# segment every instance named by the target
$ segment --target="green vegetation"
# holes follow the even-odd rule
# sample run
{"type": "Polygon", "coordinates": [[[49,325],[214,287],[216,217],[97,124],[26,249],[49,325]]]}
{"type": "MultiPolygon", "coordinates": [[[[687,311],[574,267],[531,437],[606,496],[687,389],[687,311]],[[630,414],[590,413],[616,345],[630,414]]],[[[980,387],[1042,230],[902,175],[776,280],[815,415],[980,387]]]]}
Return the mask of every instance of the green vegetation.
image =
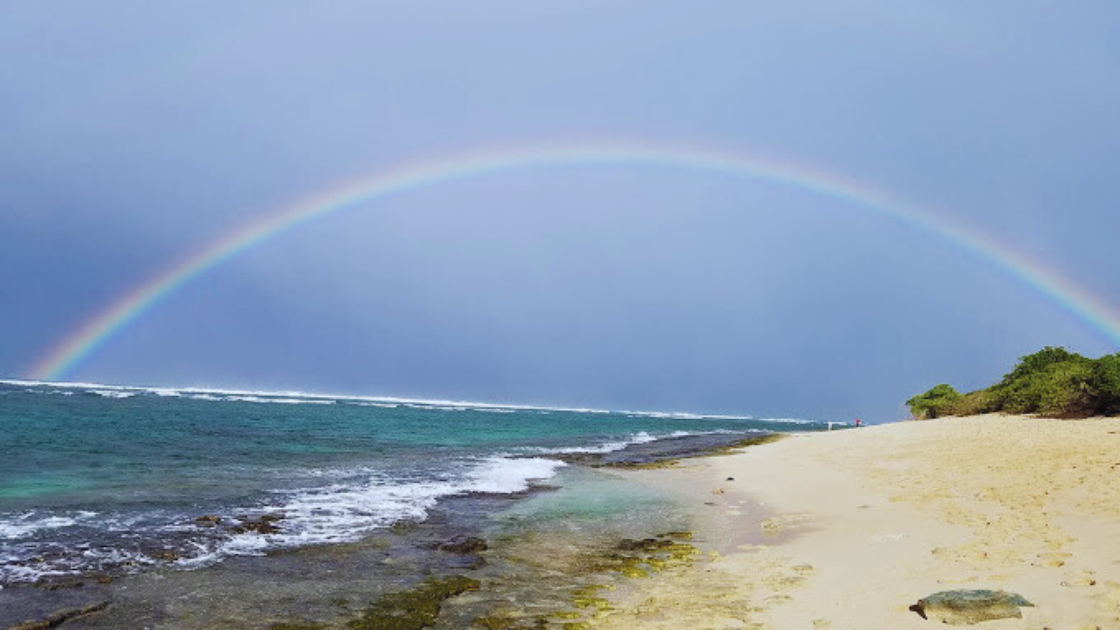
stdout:
{"type": "Polygon", "coordinates": [[[419,630],[434,625],[445,600],[469,591],[477,591],[480,585],[478,581],[462,576],[454,575],[442,578],[431,578],[410,590],[384,595],[365,610],[360,618],[349,622],[346,626],[353,630],[419,630]]]}
{"type": "Polygon", "coordinates": [[[1018,413],[1034,413],[1050,416],[1089,416],[1099,414],[1120,414],[1120,353],[1093,360],[1059,347],[1047,347],[1040,351],[1021,358],[1014,369],[993,386],[963,395],[947,384],[942,384],[907,401],[912,415],[919,419],[997,412],[1018,413]]]}
{"type": "Polygon", "coordinates": [[[928,391],[912,398],[906,402],[915,417],[926,418],[933,418],[952,414],[954,406],[962,399],[962,395],[948,384],[939,384],[928,391]]]}
{"type": "MultiPolygon", "coordinates": [[[[480,583],[473,579],[458,575],[436,578],[430,578],[408,590],[384,595],[365,609],[359,618],[349,621],[345,627],[351,630],[422,630],[435,624],[444,601],[466,592],[479,590],[480,583]]],[[[330,626],[318,623],[276,623],[269,626],[269,630],[329,630],[330,626]]]]}

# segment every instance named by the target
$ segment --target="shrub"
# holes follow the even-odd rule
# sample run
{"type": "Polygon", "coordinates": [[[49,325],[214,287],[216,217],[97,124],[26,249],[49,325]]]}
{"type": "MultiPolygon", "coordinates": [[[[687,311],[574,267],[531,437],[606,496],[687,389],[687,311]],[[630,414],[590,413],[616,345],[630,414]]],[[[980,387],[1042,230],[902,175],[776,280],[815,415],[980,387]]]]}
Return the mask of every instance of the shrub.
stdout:
{"type": "Polygon", "coordinates": [[[947,384],[939,384],[923,394],[913,397],[906,403],[914,417],[919,419],[930,418],[936,418],[951,413],[953,407],[961,398],[961,394],[947,384]]]}
{"type": "Polygon", "coordinates": [[[1013,371],[1005,376],[993,390],[1001,410],[1013,413],[1037,413],[1052,414],[1093,413],[1096,403],[1093,381],[1094,361],[1061,348],[1047,347],[1040,351],[1021,358],[1013,371]]]}
{"type": "Polygon", "coordinates": [[[996,395],[989,389],[984,389],[964,394],[957,402],[953,404],[949,414],[946,415],[964,416],[984,414],[994,412],[1000,409],[999,401],[996,395]]]}
{"type": "Polygon", "coordinates": [[[1070,361],[1090,361],[1079,355],[1068,351],[1063,347],[1047,347],[1033,354],[1021,357],[1012,372],[1003,377],[1000,386],[1007,386],[1032,375],[1044,373],[1049,366],[1070,361]]]}
{"type": "Polygon", "coordinates": [[[992,387],[962,395],[947,385],[940,385],[907,401],[915,418],[934,418],[947,415],[971,415],[1001,411],[1011,413],[1033,413],[1068,416],[1073,415],[1120,414],[1120,353],[1093,360],[1059,347],[1047,347],[1040,351],[1020,358],[1014,369],[992,387]]]}
{"type": "Polygon", "coordinates": [[[1101,413],[1112,414],[1120,413],[1120,353],[1102,357],[1095,362],[1093,373],[1092,385],[1098,397],[1097,411],[1101,413]]]}

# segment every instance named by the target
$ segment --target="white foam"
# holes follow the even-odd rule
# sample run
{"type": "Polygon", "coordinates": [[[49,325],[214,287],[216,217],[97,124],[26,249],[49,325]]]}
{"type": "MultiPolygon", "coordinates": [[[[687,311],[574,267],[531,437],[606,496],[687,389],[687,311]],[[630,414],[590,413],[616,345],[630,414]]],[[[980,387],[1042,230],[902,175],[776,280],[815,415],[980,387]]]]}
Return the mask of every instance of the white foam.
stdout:
{"type": "Polygon", "coordinates": [[[255,396],[228,396],[220,400],[259,403],[284,404],[307,404],[326,405],[335,404],[336,401],[332,400],[305,399],[295,398],[267,397],[255,396]]]}
{"type": "Polygon", "coordinates": [[[36,512],[27,512],[21,515],[4,518],[0,514],[0,539],[14,540],[26,537],[42,530],[57,529],[76,525],[81,521],[96,516],[95,512],[80,511],[66,515],[54,515],[36,518],[36,512]]]}
{"type": "Polygon", "coordinates": [[[130,398],[138,394],[135,392],[127,391],[116,389],[93,389],[86,392],[109,398],[130,398]]]}
{"type": "Polygon", "coordinates": [[[781,423],[800,424],[806,425],[809,424],[825,424],[825,423],[817,421],[795,418],[761,418],[756,421],[763,422],[781,423]]]}
{"type": "Polygon", "coordinates": [[[633,445],[647,443],[670,438],[680,438],[694,436],[728,434],[726,435],[765,432],[759,429],[749,429],[739,430],[720,429],[709,431],[686,431],[680,430],[665,434],[655,436],[643,431],[623,440],[606,442],[588,446],[558,447],[524,447],[518,450],[525,452],[560,455],[565,454],[602,454],[619,451],[633,445]]]}
{"type": "Polygon", "coordinates": [[[401,520],[423,520],[431,508],[442,498],[475,492],[505,494],[525,491],[533,482],[551,478],[565,463],[552,459],[492,457],[478,460],[460,473],[429,481],[403,482],[376,477],[362,484],[339,484],[293,493],[285,501],[255,509],[285,514],[280,532],[268,535],[235,537],[212,551],[179,563],[185,566],[203,565],[229,555],[247,555],[260,554],[271,548],[355,541],[370,532],[401,520]]]}
{"type": "Polygon", "coordinates": [[[652,442],[658,439],[643,431],[633,435],[623,440],[606,442],[599,444],[587,446],[561,447],[523,447],[520,451],[542,454],[602,454],[622,450],[632,445],[652,442]]]}

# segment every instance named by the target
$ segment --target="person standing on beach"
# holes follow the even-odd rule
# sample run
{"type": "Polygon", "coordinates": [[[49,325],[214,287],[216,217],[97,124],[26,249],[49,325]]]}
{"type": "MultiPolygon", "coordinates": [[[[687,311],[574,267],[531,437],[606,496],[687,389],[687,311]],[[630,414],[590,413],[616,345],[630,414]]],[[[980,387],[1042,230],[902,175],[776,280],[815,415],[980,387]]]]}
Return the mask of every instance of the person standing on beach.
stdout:
{"type": "Polygon", "coordinates": [[[856,418],[855,421],[855,427],[858,428],[862,426],[862,422],[860,418],[856,418]]]}

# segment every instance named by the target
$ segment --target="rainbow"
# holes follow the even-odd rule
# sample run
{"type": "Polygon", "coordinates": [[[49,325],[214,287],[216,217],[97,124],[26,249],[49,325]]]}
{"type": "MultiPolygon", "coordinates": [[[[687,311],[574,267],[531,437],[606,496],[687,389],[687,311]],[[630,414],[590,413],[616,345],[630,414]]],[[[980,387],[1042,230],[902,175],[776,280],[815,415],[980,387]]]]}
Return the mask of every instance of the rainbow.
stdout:
{"type": "Polygon", "coordinates": [[[1120,347],[1120,314],[1060,274],[976,231],[874,189],[818,169],[743,152],[689,146],[620,142],[565,146],[549,144],[542,148],[517,147],[470,153],[434,161],[416,163],[364,177],[286,207],[262,219],[240,227],[152,277],[115,300],[54,347],[31,369],[30,377],[41,380],[60,380],[99,348],[178,289],[217,266],[270,239],[325,216],[394,195],[477,177],[523,169],[572,166],[620,166],[688,169],[743,177],[797,189],[841,202],[846,206],[877,213],[947,240],[1010,274],[1077,316],[1120,347]]]}

